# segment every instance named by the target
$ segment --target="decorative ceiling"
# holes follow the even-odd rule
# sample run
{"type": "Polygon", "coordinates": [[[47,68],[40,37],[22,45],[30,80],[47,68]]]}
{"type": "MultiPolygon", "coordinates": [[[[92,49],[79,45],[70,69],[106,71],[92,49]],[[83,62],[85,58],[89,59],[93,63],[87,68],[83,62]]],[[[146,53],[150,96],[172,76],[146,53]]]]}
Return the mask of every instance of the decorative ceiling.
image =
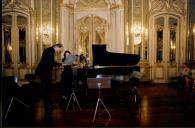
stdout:
{"type": "Polygon", "coordinates": [[[64,4],[71,6],[75,8],[85,9],[88,8],[109,8],[114,7],[118,5],[122,5],[123,4],[122,0],[64,0],[64,2],[63,0],[64,4]]]}

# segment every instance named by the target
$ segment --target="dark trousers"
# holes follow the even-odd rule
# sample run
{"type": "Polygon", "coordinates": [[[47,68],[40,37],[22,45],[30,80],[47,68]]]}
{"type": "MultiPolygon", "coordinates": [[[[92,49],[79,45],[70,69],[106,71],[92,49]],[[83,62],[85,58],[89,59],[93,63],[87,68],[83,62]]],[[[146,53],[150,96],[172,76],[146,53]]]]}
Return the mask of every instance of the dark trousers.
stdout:
{"type": "Polygon", "coordinates": [[[73,76],[72,68],[69,66],[65,66],[63,71],[61,75],[61,83],[62,87],[61,85],[62,88],[61,89],[62,95],[70,96],[71,92],[72,92],[72,88],[73,76]]]}
{"type": "Polygon", "coordinates": [[[45,110],[46,114],[48,111],[49,113],[51,108],[52,102],[52,76],[50,75],[45,75],[47,74],[43,75],[40,76],[41,80],[42,91],[44,103],[45,110]]]}

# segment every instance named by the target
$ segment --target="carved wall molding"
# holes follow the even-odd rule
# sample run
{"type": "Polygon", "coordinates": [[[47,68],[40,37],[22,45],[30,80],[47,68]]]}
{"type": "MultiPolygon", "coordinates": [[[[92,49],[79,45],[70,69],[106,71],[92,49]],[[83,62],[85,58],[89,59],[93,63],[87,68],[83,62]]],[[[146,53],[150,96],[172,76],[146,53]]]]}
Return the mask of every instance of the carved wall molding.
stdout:
{"type": "Polygon", "coordinates": [[[15,11],[19,11],[23,13],[29,14],[33,9],[29,6],[24,4],[24,3],[19,0],[6,0],[8,1],[4,0],[2,2],[2,12],[15,11]]]}
{"type": "Polygon", "coordinates": [[[150,0],[149,3],[149,11],[151,15],[159,12],[172,12],[177,13],[181,15],[186,15],[186,10],[185,12],[186,8],[185,10],[186,6],[186,1],[182,0],[150,0]]]}
{"type": "Polygon", "coordinates": [[[122,0],[63,0],[63,1],[62,5],[63,4],[76,9],[77,8],[82,9],[80,10],[84,9],[97,8],[111,8],[116,7],[123,4],[125,2],[122,0]]]}

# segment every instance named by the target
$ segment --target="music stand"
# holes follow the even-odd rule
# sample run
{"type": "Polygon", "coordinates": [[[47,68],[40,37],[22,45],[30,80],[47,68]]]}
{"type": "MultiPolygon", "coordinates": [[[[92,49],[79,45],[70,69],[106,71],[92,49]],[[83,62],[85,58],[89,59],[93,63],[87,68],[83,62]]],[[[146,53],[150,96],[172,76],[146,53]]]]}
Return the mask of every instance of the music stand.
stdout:
{"type": "Polygon", "coordinates": [[[101,100],[100,89],[103,88],[111,88],[111,78],[109,77],[98,77],[96,78],[89,78],[87,79],[88,87],[89,88],[97,88],[98,90],[98,99],[96,103],[96,106],[93,118],[93,122],[95,121],[98,108],[98,107],[101,103],[109,116],[111,119],[111,115],[104,103],[102,99],[101,100]]]}
{"type": "MultiPolygon", "coordinates": [[[[75,109],[74,110],[75,106],[74,108],[75,101],[77,105],[80,111],[81,111],[81,108],[75,93],[74,90],[75,87],[73,87],[77,85],[77,80],[75,80],[75,75],[76,75],[73,71],[73,82],[72,86],[73,84],[72,92],[69,99],[66,109],[66,111],[67,111],[72,100],[72,107],[74,111],[75,109]]],[[[76,68],[75,70],[77,70],[76,68]]],[[[72,70],[73,70],[73,69],[72,68],[72,70]]]]}

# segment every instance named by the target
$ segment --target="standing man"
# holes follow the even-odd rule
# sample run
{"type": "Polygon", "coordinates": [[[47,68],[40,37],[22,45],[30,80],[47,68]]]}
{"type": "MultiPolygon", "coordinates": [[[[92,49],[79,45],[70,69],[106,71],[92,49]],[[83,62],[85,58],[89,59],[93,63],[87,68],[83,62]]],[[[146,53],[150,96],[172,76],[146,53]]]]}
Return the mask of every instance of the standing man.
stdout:
{"type": "Polygon", "coordinates": [[[41,59],[36,69],[35,74],[40,76],[41,83],[43,94],[44,102],[45,112],[45,116],[49,116],[47,115],[51,113],[51,108],[52,102],[51,98],[52,94],[52,71],[54,66],[61,66],[61,63],[59,63],[54,60],[55,56],[55,53],[61,53],[63,49],[61,48],[63,48],[62,44],[56,44],[51,47],[48,48],[43,51],[41,59]]]}

